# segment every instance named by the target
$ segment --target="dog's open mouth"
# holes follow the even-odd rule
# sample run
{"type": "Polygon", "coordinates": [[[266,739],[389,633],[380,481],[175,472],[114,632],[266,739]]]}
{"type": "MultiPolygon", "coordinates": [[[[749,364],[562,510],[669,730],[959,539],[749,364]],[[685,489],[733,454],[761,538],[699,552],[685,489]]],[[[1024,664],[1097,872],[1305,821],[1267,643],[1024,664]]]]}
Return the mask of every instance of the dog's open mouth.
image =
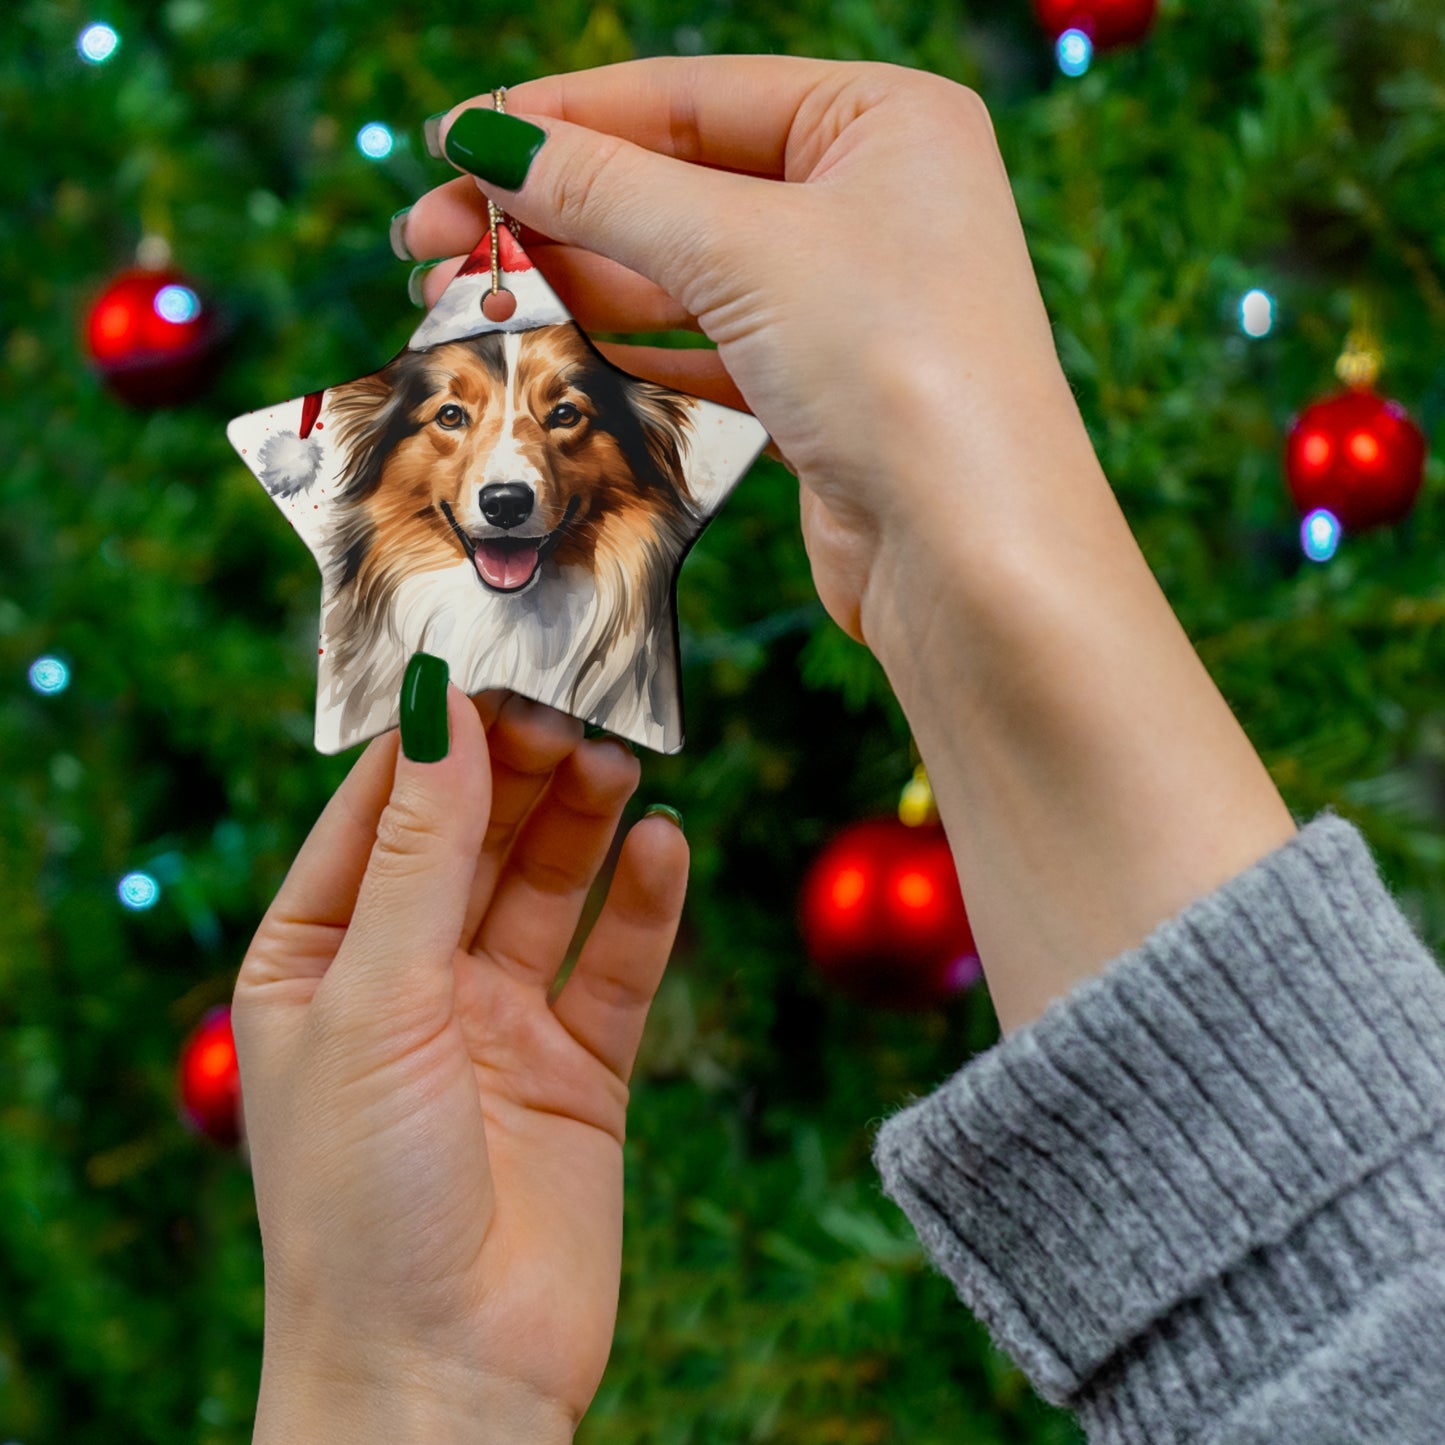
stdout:
{"type": "Polygon", "coordinates": [[[478,574],[484,584],[496,591],[509,592],[518,590],[532,580],[538,569],[548,537],[516,538],[503,537],[475,541],[472,559],[478,574]]]}
{"type": "Polygon", "coordinates": [[[578,510],[579,497],[572,496],[561,521],[550,533],[535,537],[492,536],[474,540],[459,525],[446,500],[440,502],[440,509],[476,570],[479,578],[490,590],[507,593],[519,591],[532,581],[546,557],[565,536],[578,510]]]}

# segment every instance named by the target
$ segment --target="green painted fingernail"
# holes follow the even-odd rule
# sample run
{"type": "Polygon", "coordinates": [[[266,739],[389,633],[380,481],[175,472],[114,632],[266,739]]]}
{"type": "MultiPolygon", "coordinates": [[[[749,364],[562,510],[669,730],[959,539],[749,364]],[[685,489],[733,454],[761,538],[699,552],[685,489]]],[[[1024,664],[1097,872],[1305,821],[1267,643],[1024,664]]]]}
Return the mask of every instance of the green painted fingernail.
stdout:
{"type": "Polygon", "coordinates": [[[394,254],[399,260],[412,261],[416,259],[408,250],[405,239],[406,219],[411,208],[407,206],[394,213],[389,222],[389,241],[394,254]]]}
{"type": "Polygon", "coordinates": [[[683,819],[681,813],[673,807],[663,804],[652,804],[645,809],[644,818],[656,815],[666,816],[680,831],[684,831],[683,819]]]}
{"type": "Polygon", "coordinates": [[[516,117],[485,108],[470,108],[460,114],[448,131],[445,141],[446,158],[462,169],[507,190],[517,190],[523,184],[531,164],[546,138],[546,133],[539,127],[516,117]]]}
{"type": "Polygon", "coordinates": [[[440,160],[445,158],[442,149],[440,137],[440,125],[447,112],[443,111],[426,118],[423,123],[423,135],[426,149],[433,158],[440,160]]]}
{"type": "Polygon", "coordinates": [[[403,752],[408,759],[419,762],[436,762],[446,757],[450,748],[447,706],[448,665],[445,660],[423,652],[416,652],[409,661],[402,684],[400,704],[400,727],[403,752]]]}

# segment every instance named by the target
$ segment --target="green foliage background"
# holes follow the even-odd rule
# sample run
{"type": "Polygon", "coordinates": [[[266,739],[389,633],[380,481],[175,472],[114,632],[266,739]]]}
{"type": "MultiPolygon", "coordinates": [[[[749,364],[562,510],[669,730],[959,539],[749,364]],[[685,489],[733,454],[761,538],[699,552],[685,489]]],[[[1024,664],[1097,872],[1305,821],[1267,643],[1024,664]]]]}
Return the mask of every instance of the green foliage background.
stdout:
{"type": "MultiPolygon", "coordinates": [[[[977,87],[991,104],[1067,369],[1114,486],[1162,585],[1300,819],[1330,803],[1364,827],[1405,907],[1432,945],[1445,938],[1445,706],[1439,462],[1407,523],[1347,541],[1329,565],[1303,564],[1278,460],[1291,411],[1332,386],[1331,365],[1359,303],[1368,302],[1388,351],[1383,386],[1432,427],[1444,400],[1437,341],[1445,311],[1445,20],[1428,0],[1167,0],[1152,41],[1065,81],[1021,0],[553,0],[546,6],[350,0],[18,3],[0,28],[0,309],[0,1438],[76,1445],[247,1440],[259,1369],[262,1264],[245,1166],[190,1135],[174,1115],[176,1048],[207,1007],[226,1000],[250,931],[346,762],[310,751],[318,581],[311,560],[223,440],[224,421],[259,404],[376,369],[416,324],[384,235],[389,214],[450,173],[421,148],[421,118],[501,82],[638,55],[757,49],[922,65],[977,87]],[[232,326],[229,364],[204,400],[182,409],[135,413],[110,398],[84,365],[78,329],[88,303],[148,231],[161,233],[232,326]],[[1280,298],[1280,327],[1259,343],[1239,335],[1234,308],[1252,284],[1280,298]],[[130,867],[149,867],[166,885],[156,909],[125,915],[114,885],[130,867]],[[25,686],[27,664],[50,651],[75,669],[68,692],[42,699],[25,686]],[[98,17],[115,24],[123,44],[107,66],[83,66],[73,42],[98,17]],[[388,161],[364,160],[352,139],[373,118],[399,132],[388,161]]],[[[1078,1437],[989,1346],[879,1189],[867,1153],[876,1120],[939,1082],[996,1035],[981,993],[926,1016],[884,1016],[836,998],[807,969],[792,921],[797,882],[817,846],[843,821],[890,808],[910,765],[908,732],[873,661],[826,622],[809,586],[790,477],[761,463],[689,559],[681,585],[689,746],[677,759],[646,758],[639,802],[671,801],[685,812],[696,858],[686,930],[651,1024],[630,1122],[626,1271],[613,1364],[579,1438],[591,1445],[1061,1443],[1078,1437]]],[[[883,276],[907,268],[908,216],[873,216],[883,276]]],[[[889,292],[857,297],[859,346],[889,292]]]]}

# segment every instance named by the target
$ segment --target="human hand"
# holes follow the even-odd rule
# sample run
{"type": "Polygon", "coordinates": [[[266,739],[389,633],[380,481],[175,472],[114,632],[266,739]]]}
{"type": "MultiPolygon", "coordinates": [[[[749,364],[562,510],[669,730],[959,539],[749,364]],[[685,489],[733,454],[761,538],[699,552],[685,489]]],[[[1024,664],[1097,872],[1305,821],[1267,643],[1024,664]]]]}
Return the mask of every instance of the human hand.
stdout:
{"type": "MultiPolygon", "coordinates": [[[[819,594],[834,619],[879,655],[923,755],[954,850],[991,991],[1004,1028],[1019,1026],[1185,905],[1280,844],[1294,825],[1258,756],[1189,644],[1136,543],[1099,464],[1059,361],[987,109],[973,92],[922,71],[781,57],[652,59],[525,83],[509,90],[506,108],[547,133],[518,190],[463,176],[423,196],[407,215],[403,238],[417,257],[468,253],[485,225],[484,191],[524,225],[523,240],[581,324],[606,331],[698,327],[717,343],[717,351],[612,351],[626,370],[753,409],[800,478],[804,536],[819,594]]],[[[439,133],[451,141],[466,109],[492,105],[482,96],[448,112],[439,133]]],[[[430,273],[433,300],[456,265],[430,273]]],[[[467,165],[487,169],[484,145],[467,165]]]]}
{"type": "Polygon", "coordinates": [[[519,697],[485,694],[474,704],[453,686],[446,693],[451,750],[439,762],[415,762],[399,753],[395,731],[371,743],[321,816],[261,925],[241,969],[232,1010],[266,1268],[266,1344],[255,1440],[567,1441],[596,1391],[610,1350],[619,1292],[627,1080],[678,923],[688,854],[680,829],[662,818],[646,818],[627,835],[604,907],[555,1002],[548,998],[640,768],[618,740],[581,740],[581,724],[519,697]]]}
{"type": "MultiPolygon", "coordinates": [[[[782,57],[649,59],[529,82],[508,91],[507,113],[540,124],[548,135],[518,191],[463,176],[421,197],[404,220],[404,241],[413,256],[456,256],[427,274],[426,297],[432,303],[485,229],[487,195],[524,225],[523,242],[584,329],[623,331],[698,328],[718,344],[715,351],[604,347],[625,370],[755,412],[802,483],[802,523],[819,595],[846,631],[879,647],[896,616],[901,646],[911,646],[938,572],[959,572],[958,536],[993,532],[993,547],[1019,533],[1019,495],[1037,478],[1082,469],[1103,481],[1056,352],[987,110],[974,92],[923,71],[782,57]]],[[[439,125],[444,144],[464,109],[492,106],[484,95],[451,110],[439,125]]]]}

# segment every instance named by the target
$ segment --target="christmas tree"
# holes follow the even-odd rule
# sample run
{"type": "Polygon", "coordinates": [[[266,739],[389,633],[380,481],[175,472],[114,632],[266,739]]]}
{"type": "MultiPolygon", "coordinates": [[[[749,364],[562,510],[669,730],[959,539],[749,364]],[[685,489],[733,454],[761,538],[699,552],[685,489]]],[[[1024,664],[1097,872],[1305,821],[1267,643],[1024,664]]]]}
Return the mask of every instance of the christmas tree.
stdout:
{"type": "MultiPolygon", "coordinates": [[[[261,1363],[262,1273],[250,1179],[242,1159],[187,1130],[175,1108],[180,1041],[229,993],[247,940],[311,823],[350,762],[312,751],[318,582],[313,561],[225,442],[230,416],[380,367],[416,326],[386,218],[452,173],[423,150],[421,119],[500,83],[648,54],[774,51],[923,66],[976,88],[990,104],[1064,362],[1111,482],[1162,587],[1299,819],[1330,805],[1364,829],[1401,904],[1431,946],[1445,942],[1445,640],[1436,459],[1407,518],[1368,532],[1306,532],[1284,479],[1284,436],[1295,413],[1336,388],[1334,365],[1351,332],[1380,351],[1379,387],[1430,433],[1445,401],[1438,337],[1445,309],[1445,132],[1439,124],[1443,33],[1427,0],[1167,0],[1144,42],[1094,51],[1085,26],[1053,38],[1021,0],[689,5],[663,0],[517,6],[177,0],[97,9],[24,0],[0,39],[0,106],[5,116],[0,572],[0,1321],[0,1439],[80,1445],[247,1441],[261,1363]],[[178,328],[205,323],[176,400],[127,402],[94,366],[96,300],[138,256],[175,290],[153,308],[178,328]]],[[[762,460],[689,556],[679,587],[688,745],[677,757],[647,756],[635,809],[664,800],[684,812],[695,859],[685,926],[633,1080],[622,1306],[611,1366],[578,1439],[593,1445],[1063,1443],[1079,1436],[990,1345],[880,1189],[867,1154],[878,1119],[935,1086],[998,1036],[981,989],[922,1013],[880,1012],[837,993],[809,964],[797,925],[797,893],[811,860],[842,825],[891,810],[913,766],[908,729],[876,663],[828,622],[811,589],[788,473],[762,460]]],[[[907,256],[909,217],[877,215],[880,292],[856,298],[860,336],[907,256]]]]}

